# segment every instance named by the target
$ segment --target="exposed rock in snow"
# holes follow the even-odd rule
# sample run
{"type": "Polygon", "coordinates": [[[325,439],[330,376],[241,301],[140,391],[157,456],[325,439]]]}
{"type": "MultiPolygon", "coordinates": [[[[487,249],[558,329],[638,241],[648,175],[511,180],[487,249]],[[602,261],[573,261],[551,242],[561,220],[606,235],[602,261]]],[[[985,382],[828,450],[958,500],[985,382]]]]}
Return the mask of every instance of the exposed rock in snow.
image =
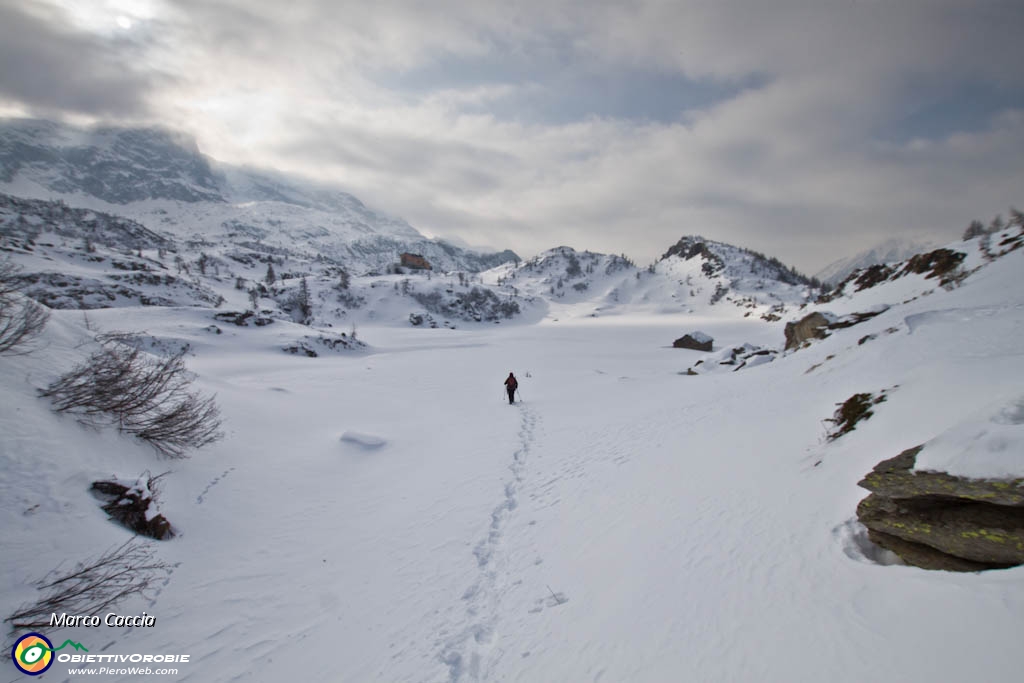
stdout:
{"type": "Polygon", "coordinates": [[[868,529],[872,541],[900,555],[906,562],[923,568],[956,571],[975,571],[1024,564],[1024,479],[1006,480],[987,480],[958,477],[940,472],[913,472],[915,461],[924,446],[918,446],[880,463],[858,485],[873,492],[858,505],[858,518],[868,529]]]}
{"type": "Polygon", "coordinates": [[[338,335],[329,335],[325,334],[315,335],[305,335],[300,339],[285,345],[281,350],[294,355],[303,355],[313,358],[317,357],[325,350],[337,352],[357,350],[365,348],[366,344],[355,338],[342,333],[338,335]],[[314,345],[321,347],[319,352],[315,349],[314,345]]]}
{"type": "Polygon", "coordinates": [[[812,339],[822,339],[828,337],[831,331],[848,328],[869,320],[888,310],[889,305],[877,305],[864,312],[857,312],[842,316],[836,316],[828,312],[819,311],[809,314],[798,321],[789,323],[785,326],[786,350],[799,348],[812,339]]]}
{"type": "Polygon", "coordinates": [[[682,348],[708,352],[712,351],[713,347],[713,338],[705,333],[699,331],[695,331],[673,341],[673,348],[682,348]]]}
{"type": "Polygon", "coordinates": [[[961,265],[967,256],[964,252],[943,247],[926,253],[917,254],[903,262],[895,264],[878,264],[853,272],[830,292],[819,300],[824,303],[846,295],[861,291],[914,274],[922,275],[927,279],[937,279],[940,285],[945,286],[953,284],[961,275],[961,265]]]}
{"type": "Polygon", "coordinates": [[[159,510],[156,501],[157,492],[156,485],[159,477],[145,475],[135,481],[125,483],[117,479],[92,482],[91,489],[93,494],[105,502],[103,508],[111,518],[136,533],[159,540],[173,537],[175,533],[170,523],[159,510]]]}
{"type": "Polygon", "coordinates": [[[273,323],[273,319],[265,316],[259,315],[252,311],[224,311],[214,315],[214,319],[219,321],[226,322],[242,327],[248,327],[250,320],[254,326],[265,326],[273,323]]]}
{"type": "Polygon", "coordinates": [[[714,355],[705,357],[697,361],[685,374],[690,375],[695,375],[726,371],[733,372],[746,368],[751,368],[774,361],[779,354],[777,350],[760,347],[746,342],[743,346],[729,347],[714,355]]]}
{"type": "Polygon", "coordinates": [[[787,323],[785,328],[786,350],[799,348],[805,342],[811,339],[821,339],[826,337],[828,333],[828,326],[834,319],[822,312],[814,312],[795,322],[787,323]]]}
{"type": "Polygon", "coordinates": [[[900,262],[914,255],[933,249],[936,245],[929,241],[898,239],[889,239],[873,248],[850,257],[846,257],[835,261],[816,273],[816,277],[827,285],[834,285],[844,280],[852,273],[857,270],[864,271],[875,266],[900,262]]]}

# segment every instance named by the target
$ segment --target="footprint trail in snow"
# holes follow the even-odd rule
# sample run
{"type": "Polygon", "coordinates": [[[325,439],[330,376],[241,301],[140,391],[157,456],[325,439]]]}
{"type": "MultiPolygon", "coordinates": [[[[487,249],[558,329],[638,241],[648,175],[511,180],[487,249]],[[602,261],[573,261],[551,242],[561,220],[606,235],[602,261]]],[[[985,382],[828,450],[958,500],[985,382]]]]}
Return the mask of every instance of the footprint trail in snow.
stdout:
{"type": "Polygon", "coordinates": [[[455,634],[443,642],[439,657],[449,669],[449,681],[453,683],[466,679],[476,681],[486,680],[492,664],[504,653],[493,651],[501,597],[509,582],[505,567],[507,563],[501,553],[506,525],[519,504],[519,491],[525,477],[528,458],[534,441],[538,419],[531,409],[521,404],[521,421],[518,447],[513,453],[509,468],[511,476],[504,486],[504,496],[491,513],[491,522],[486,536],[477,543],[473,551],[479,570],[476,580],[461,596],[465,606],[465,621],[455,634]]]}

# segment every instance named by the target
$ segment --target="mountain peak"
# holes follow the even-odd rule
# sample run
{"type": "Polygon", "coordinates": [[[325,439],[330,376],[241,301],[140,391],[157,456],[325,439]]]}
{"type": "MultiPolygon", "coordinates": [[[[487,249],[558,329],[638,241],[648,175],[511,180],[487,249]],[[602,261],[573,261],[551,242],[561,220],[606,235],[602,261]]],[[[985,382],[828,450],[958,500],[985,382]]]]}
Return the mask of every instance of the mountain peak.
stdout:
{"type": "Polygon", "coordinates": [[[19,177],[54,193],[90,195],[111,204],[123,204],[150,199],[166,199],[190,202],[203,201],[224,201],[218,179],[211,169],[209,160],[200,153],[194,139],[180,133],[157,127],[133,128],[103,127],[83,128],[40,120],[10,119],[0,122],[0,181],[10,183],[19,177]]]}
{"type": "Polygon", "coordinates": [[[721,275],[731,280],[754,279],[774,280],[787,285],[814,285],[813,281],[777,259],[752,250],[708,239],[699,235],[689,235],[683,237],[666,251],[658,262],[663,262],[675,259],[686,261],[699,257],[703,262],[701,266],[702,273],[709,278],[721,275]]]}

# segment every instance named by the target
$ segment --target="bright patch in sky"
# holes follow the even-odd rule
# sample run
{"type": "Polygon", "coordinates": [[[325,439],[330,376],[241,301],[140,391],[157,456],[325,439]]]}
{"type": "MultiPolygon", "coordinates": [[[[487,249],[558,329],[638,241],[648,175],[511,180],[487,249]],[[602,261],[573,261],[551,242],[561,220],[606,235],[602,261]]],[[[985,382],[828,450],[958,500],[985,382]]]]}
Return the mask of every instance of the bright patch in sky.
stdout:
{"type": "Polygon", "coordinates": [[[127,30],[131,29],[133,22],[128,17],[122,16],[117,16],[116,21],[117,25],[121,28],[127,30]]]}

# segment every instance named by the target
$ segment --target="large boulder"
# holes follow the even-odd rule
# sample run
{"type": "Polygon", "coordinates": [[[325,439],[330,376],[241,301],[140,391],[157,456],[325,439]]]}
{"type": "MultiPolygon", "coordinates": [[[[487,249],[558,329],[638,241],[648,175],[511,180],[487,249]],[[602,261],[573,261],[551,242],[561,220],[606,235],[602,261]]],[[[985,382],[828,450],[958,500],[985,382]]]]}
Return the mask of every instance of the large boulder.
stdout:
{"type": "Polygon", "coordinates": [[[820,312],[814,312],[795,322],[787,323],[785,327],[786,350],[799,348],[805,341],[812,339],[822,339],[828,336],[829,329],[832,319],[820,312]]]}
{"type": "Polygon", "coordinates": [[[868,311],[852,313],[844,316],[838,317],[829,313],[814,312],[795,322],[787,323],[784,331],[786,341],[785,350],[798,349],[811,339],[825,339],[832,331],[849,328],[871,319],[885,312],[889,307],[885,305],[879,305],[868,311]]]}
{"type": "Polygon", "coordinates": [[[682,348],[708,352],[712,351],[713,347],[713,338],[703,332],[695,331],[673,341],[673,348],[682,348]]]}
{"type": "Polygon", "coordinates": [[[1024,479],[972,479],[939,472],[913,471],[917,456],[924,446],[918,446],[880,463],[858,485],[873,492],[858,505],[857,514],[873,542],[896,553],[908,563],[922,568],[967,571],[1010,567],[1024,564],[1024,479]]]}

